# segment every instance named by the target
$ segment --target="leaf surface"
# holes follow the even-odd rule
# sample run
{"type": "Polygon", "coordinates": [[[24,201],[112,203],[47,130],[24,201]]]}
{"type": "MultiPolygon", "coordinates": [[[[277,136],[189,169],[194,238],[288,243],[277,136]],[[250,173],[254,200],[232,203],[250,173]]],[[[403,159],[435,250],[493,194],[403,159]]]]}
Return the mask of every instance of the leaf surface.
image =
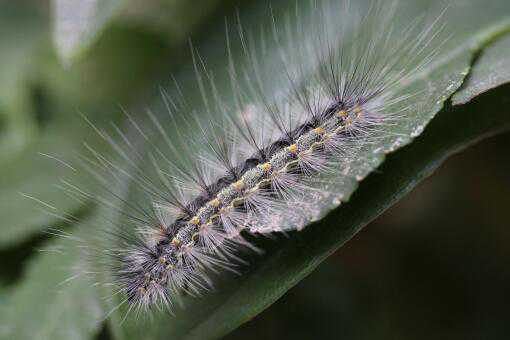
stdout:
{"type": "Polygon", "coordinates": [[[510,81],[510,34],[507,34],[498,39],[487,48],[482,51],[480,56],[473,68],[466,81],[463,85],[462,89],[455,94],[452,99],[453,105],[465,104],[482,93],[506,83],[510,81]]]}

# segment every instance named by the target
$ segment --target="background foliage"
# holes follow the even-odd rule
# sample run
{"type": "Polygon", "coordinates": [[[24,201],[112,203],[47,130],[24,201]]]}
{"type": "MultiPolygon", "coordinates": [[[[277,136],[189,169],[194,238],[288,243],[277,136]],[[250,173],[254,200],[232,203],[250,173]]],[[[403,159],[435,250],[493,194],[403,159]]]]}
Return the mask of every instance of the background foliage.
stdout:
{"type": "MultiPolygon", "coordinates": [[[[194,77],[187,45],[189,34],[211,67],[221,69],[224,62],[224,16],[233,17],[237,8],[246,26],[255,25],[267,13],[268,3],[209,0],[197,6],[186,0],[150,0],[143,6],[132,0],[47,1],[0,2],[0,259],[0,337],[49,339],[136,338],[215,338],[226,334],[264,310],[329,257],[321,267],[263,313],[230,334],[229,338],[386,338],[425,338],[443,336],[450,338],[502,338],[509,332],[504,300],[510,278],[506,208],[509,195],[509,134],[503,134],[510,126],[509,64],[510,44],[510,6],[506,0],[454,1],[444,17],[453,34],[447,45],[449,52],[431,72],[429,85],[453,84],[431,113],[441,110],[417,141],[389,156],[380,168],[363,182],[348,203],[305,231],[262,244],[267,254],[249,260],[252,264],[241,278],[227,281],[218,292],[186,308],[176,319],[160,316],[151,322],[120,325],[119,316],[97,322],[110,306],[103,298],[105,294],[84,279],[58,285],[73,273],[72,268],[86,265],[67,241],[44,232],[54,226],[78,234],[89,234],[100,222],[95,204],[70,199],[56,187],[68,170],[43,154],[69,159],[79,152],[83,141],[94,144],[97,138],[78,113],[83,112],[98,126],[122,122],[121,105],[133,114],[159,105],[158,87],[168,85],[172,73],[184,84],[194,77]],[[500,134],[463,154],[453,157],[441,171],[396,205],[398,201],[453,154],[482,139],[500,134]],[[55,208],[81,218],[80,224],[58,220],[55,208]],[[393,205],[390,209],[339,251],[335,251],[362,228],[393,205]],[[29,199],[27,195],[43,200],[46,204],[29,199]]],[[[412,15],[444,7],[446,2],[403,1],[401,12],[412,15]]],[[[276,12],[293,5],[294,1],[273,3],[276,12]]]]}

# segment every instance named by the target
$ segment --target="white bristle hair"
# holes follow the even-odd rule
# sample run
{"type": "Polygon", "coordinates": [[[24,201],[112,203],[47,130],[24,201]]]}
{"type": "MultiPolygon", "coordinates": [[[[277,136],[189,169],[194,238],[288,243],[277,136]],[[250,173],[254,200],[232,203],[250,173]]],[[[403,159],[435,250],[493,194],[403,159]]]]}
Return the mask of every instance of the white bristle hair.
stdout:
{"type": "Polygon", "coordinates": [[[198,296],[213,285],[208,273],[221,270],[234,270],[243,262],[237,255],[241,247],[257,250],[244,236],[299,230],[321,217],[344,200],[343,184],[346,180],[359,181],[367,174],[355,172],[356,164],[363,161],[362,150],[377,144],[379,140],[392,137],[392,125],[407,118],[408,107],[401,104],[418,93],[404,90],[408,79],[416,75],[435,55],[433,44],[439,31],[436,22],[425,27],[416,20],[404,31],[394,32],[392,22],[397,2],[374,2],[367,13],[354,13],[344,1],[312,2],[312,15],[305,17],[300,14],[300,6],[281,26],[274,20],[272,29],[257,42],[238,25],[239,41],[244,52],[244,62],[237,64],[231,56],[231,38],[227,35],[228,64],[225,69],[231,82],[229,93],[219,93],[214,78],[197,52],[192,50],[201,102],[190,105],[177,84],[172,95],[162,90],[166,113],[147,113],[149,124],[138,123],[127,112],[127,126],[123,130],[116,128],[112,134],[102,130],[97,132],[111,145],[115,158],[89,148],[89,155],[82,157],[82,164],[106,188],[110,195],[93,193],[68,183],[66,189],[118,210],[125,217],[121,225],[111,232],[117,240],[116,246],[101,252],[114,258],[111,269],[118,292],[136,313],[146,314],[151,309],[171,309],[183,294],[198,296]],[[136,199],[123,199],[110,188],[115,181],[129,182],[134,191],[141,193],[136,199]],[[278,45],[277,54],[269,54],[267,43],[278,45]]]}

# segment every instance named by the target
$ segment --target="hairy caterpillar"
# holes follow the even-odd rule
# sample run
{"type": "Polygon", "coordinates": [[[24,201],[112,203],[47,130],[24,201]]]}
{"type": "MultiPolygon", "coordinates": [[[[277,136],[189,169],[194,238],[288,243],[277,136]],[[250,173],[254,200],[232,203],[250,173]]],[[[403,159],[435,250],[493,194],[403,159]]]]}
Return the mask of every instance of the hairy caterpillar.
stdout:
{"type": "Polygon", "coordinates": [[[108,141],[119,157],[113,159],[89,148],[91,156],[83,159],[86,167],[108,188],[112,180],[128,181],[142,193],[136,202],[120,199],[120,205],[111,201],[119,195],[108,196],[91,194],[68,183],[69,189],[120,210],[127,218],[117,229],[118,245],[106,251],[115,259],[112,269],[119,291],[132,308],[144,311],[152,307],[170,308],[183,292],[196,296],[213,284],[207,274],[217,269],[233,269],[238,261],[237,252],[240,247],[250,247],[242,233],[265,234],[303,228],[344,201],[346,183],[361,181],[372,169],[363,155],[369,150],[374,153],[388,152],[380,147],[381,140],[395,140],[395,149],[403,137],[392,129],[396,124],[407,120],[410,107],[407,103],[419,91],[406,88],[410,78],[417,75],[436,53],[432,45],[438,31],[433,24],[422,30],[416,21],[400,34],[391,28],[396,4],[375,3],[361,16],[342,3],[312,3],[312,16],[303,19],[299,11],[281,27],[275,22],[270,33],[272,42],[278,46],[276,56],[265,53],[266,39],[256,44],[239,28],[240,43],[244,52],[244,64],[236,64],[231,57],[225,72],[232,85],[229,93],[218,93],[215,76],[208,72],[204,61],[194,54],[201,102],[200,110],[188,103],[177,85],[174,96],[164,93],[166,116],[149,113],[152,128],[142,126],[129,116],[127,134],[116,128],[117,137],[100,130],[99,135],[108,141]]]}

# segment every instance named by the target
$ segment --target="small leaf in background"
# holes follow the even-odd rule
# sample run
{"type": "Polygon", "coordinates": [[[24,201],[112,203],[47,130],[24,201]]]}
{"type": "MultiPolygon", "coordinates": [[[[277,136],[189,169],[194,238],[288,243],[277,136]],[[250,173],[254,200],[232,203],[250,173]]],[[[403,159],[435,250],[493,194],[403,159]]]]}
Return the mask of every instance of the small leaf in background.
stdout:
{"type": "Polygon", "coordinates": [[[54,18],[53,37],[56,47],[59,56],[65,65],[69,65],[74,58],[75,58],[94,42],[105,27],[108,22],[121,7],[125,0],[53,0],[53,14],[54,18]]]}
{"type": "Polygon", "coordinates": [[[177,46],[187,39],[199,24],[203,23],[210,14],[222,4],[226,7],[233,6],[229,1],[219,0],[213,0],[201,1],[199,7],[196,2],[185,0],[150,0],[146,1],[130,0],[52,0],[53,14],[53,40],[58,54],[64,65],[69,65],[84,55],[87,51],[106,29],[116,22],[130,26],[137,27],[140,31],[146,30],[156,34],[164,35],[167,43],[177,46]]]}

